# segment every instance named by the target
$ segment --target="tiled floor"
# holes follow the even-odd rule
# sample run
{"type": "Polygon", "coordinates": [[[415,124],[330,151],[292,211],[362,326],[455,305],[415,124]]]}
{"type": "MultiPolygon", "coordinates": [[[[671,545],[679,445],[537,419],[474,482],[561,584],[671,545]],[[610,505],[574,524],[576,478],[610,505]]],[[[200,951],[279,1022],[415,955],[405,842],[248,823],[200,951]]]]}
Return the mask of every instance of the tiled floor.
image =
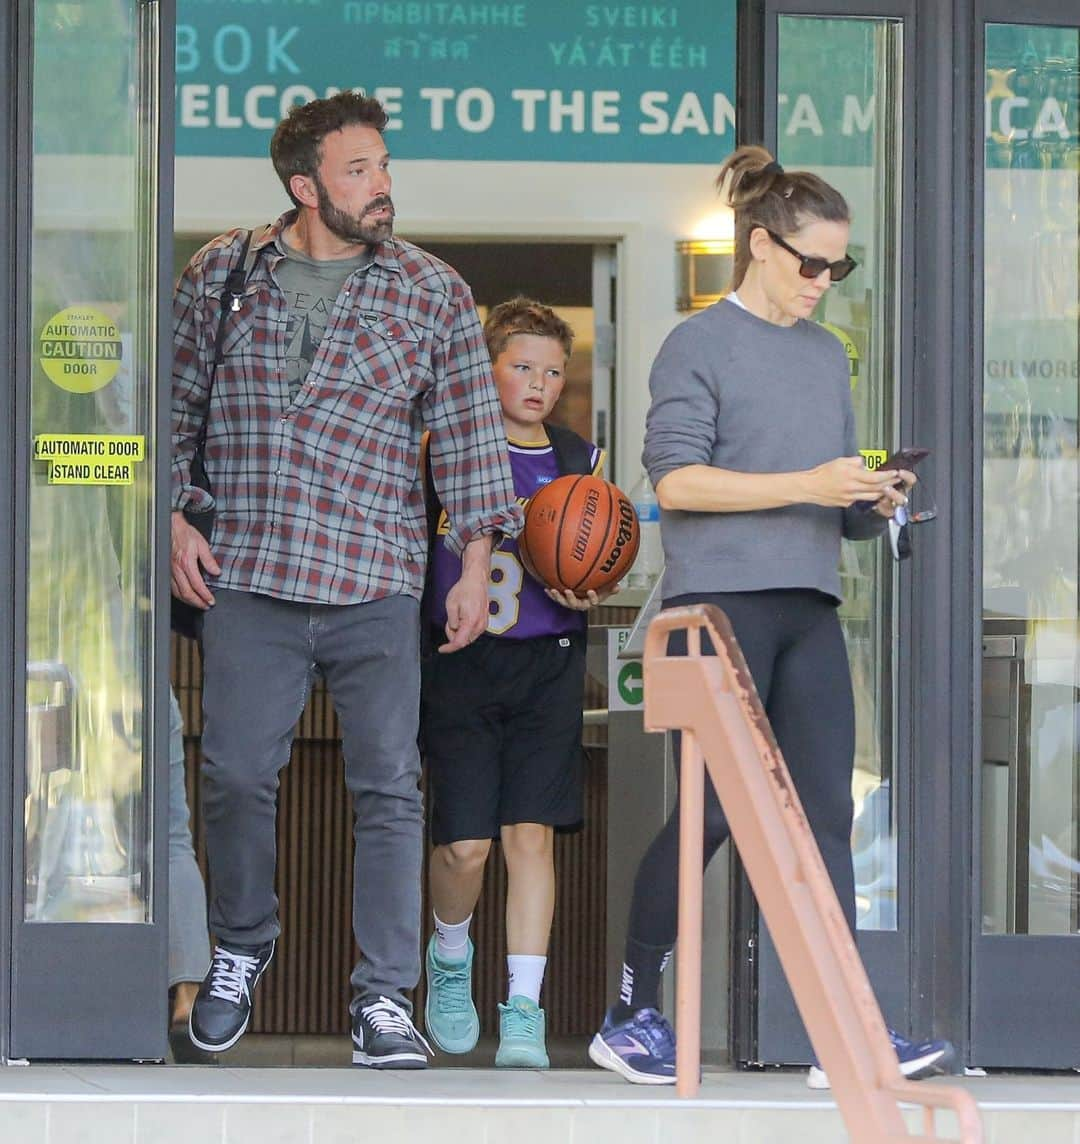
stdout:
{"type": "MultiPolygon", "coordinates": [[[[827,1094],[810,1093],[800,1074],[739,1072],[707,1068],[699,1098],[682,1102],[672,1090],[635,1087],[596,1069],[514,1073],[476,1068],[441,1068],[422,1073],[380,1073],[336,1067],[274,1068],[127,1066],[66,1064],[0,1068],[0,1140],[5,1144],[301,1144],[343,1144],[362,1140],[467,1141],[471,1144],[591,1144],[616,1139],[621,1144],[665,1144],[669,1142],[741,1144],[823,1144],[847,1140],[839,1115],[827,1094]]],[[[983,1109],[986,1144],[1080,1144],[1080,1076],[998,1076],[953,1080],[969,1089],[983,1109]]]]}

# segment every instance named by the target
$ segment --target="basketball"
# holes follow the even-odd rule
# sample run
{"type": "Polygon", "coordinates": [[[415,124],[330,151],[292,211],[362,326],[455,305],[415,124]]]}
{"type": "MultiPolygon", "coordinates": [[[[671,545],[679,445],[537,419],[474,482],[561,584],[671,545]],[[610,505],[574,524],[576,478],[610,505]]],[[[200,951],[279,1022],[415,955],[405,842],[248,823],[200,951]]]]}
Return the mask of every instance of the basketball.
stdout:
{"type": "Polygon", "coordinates": [[[617,486],[598,477],[581,475],[565,475],[544,486],[532,498],[527,508],[524,528],[517,544],[522,562],[532,576],[547,587],[582,595],[591,590],[600,591],[618,582],[632,565],[638,550],[640,536],[638,519],[632,503],[617,486]]]}

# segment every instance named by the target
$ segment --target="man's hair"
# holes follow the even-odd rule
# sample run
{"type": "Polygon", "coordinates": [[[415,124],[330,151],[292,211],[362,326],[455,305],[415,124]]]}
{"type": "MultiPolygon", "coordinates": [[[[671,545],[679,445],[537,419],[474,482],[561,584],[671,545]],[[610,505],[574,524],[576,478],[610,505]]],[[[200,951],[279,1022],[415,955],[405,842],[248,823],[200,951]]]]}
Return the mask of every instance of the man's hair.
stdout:
{"type": "Polygon", "coordinates": [[[371,127],[382,133],[388,121],[386,111],[378,100],[350,91],[343,91],[333,96],[294,106],[276,128],[270,144],[270,154],[275,169],[294,205],[300,206],[290,187],[290,180],[295,175],[315,176],[321,159],[321,143],[326,136],[345,127],[359,124],[371,127]]]}
{"type": "Polygon", "coordinates": [[[531,335],[556,339],[562,347],[565,357],[569,360],[574,338],[573,329],[549,307],[535,300],[518,296],[494,307],[490,312],[484,325],[484,337],[493,363],[505,349],[510,339],[517,335],[531,335]]]}

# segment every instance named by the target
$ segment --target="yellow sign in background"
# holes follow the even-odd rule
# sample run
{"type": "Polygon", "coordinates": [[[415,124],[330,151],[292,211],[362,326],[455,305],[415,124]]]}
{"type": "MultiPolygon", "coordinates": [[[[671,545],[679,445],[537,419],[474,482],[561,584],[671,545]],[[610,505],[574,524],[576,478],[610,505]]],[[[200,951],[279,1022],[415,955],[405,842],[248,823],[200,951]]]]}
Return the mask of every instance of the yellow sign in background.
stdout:
{"type": "Polygon", "coordinates": [[[39,361],[46,375],[57,385],[70,392],[83,394],[94,392],[112,381],[119,369],[122,357],[122,346],[119,330],[115,322],[102,312],[86,306],[73,306],[57,313],[46,322],[39,339],[39,361]]]}
{"type": "Polygon", "coordinates": [[[145,438],[140,435],[40,434],[34,440],[34,460],[49,464],[49,484],[110,485],[133,484],[135,477],[135,465],[145,459],[145,438]]]}
{"type": "Polygon", "coordinates": [[[858,349],[850,335],[840,328],[827,322],[818,323],[825,329],[834,334],[843,345],[849,361],[850,386],[854,390],[859,379],[860,359],[858,349]]]}
{"type": "Polygon", "coordinates": [[[889,451],[882,449],[860,449],[859,451],[866,463],[867,468],[872,471],[878,469],[887,459],[889,455],[889,451]]]}

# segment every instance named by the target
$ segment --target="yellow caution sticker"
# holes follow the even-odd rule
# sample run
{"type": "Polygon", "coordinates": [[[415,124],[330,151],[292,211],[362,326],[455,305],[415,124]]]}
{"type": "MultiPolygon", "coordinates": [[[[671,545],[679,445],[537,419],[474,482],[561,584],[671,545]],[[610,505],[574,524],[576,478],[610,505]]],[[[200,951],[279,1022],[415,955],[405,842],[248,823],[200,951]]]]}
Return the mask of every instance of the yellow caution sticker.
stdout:
{"type": "Polygon", "coordinates": [[[57,313],[45,323],[39,338],[39,359],[44,372],[56,385],[70,392],[83,394],[94,392],[111,382],[119,370],[122,358],[122,345],[119,329],[113,320],[100,311],[85,306],[73,306],[57,313]]]}
{"type": "Polygon", "coordinates": [[[49,484],[122,485],[135,483],[135,465],[145,459],[145,437],[137,435],[42,434],[34,440],[34,460],[49,464],[49,484]]]}
{"type": "Polygon", "coordinates": [[[839,339],[844,348],[849,361],[849,373],[851,389],[855,388],[859,378],[860,359],[858,349],[851,337],[843,330],[829,323],[821,322],[819,324],[839,339]]]}
{"type": "Polygon", "coordinates": [[[886,450],[880,449],[860,449],[859,451],[865,461],[867,468],[872,471],[877,470],[887,459],[890,453],[886,450]]]}

